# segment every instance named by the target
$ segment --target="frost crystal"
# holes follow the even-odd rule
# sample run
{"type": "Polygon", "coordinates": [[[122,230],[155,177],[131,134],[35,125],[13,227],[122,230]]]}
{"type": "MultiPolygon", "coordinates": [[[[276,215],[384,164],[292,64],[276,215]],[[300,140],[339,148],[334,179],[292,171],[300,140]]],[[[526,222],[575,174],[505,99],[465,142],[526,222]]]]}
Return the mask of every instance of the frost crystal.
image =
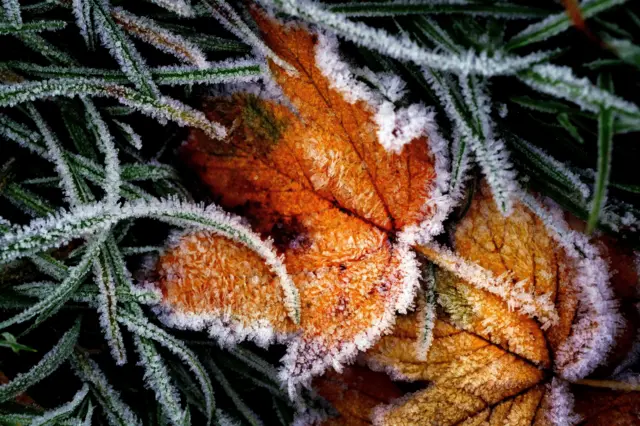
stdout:
{"type": "Polygon", "coordinates": [[[580,416],[574,413],[574,398],[568,383],[561,379],[553,378],[551,383],[548,386],[548,394],[546,397],[549,404],[549,409],[545,412],[546,416],[552,425],[561,426],[572,426],[577,424],[582,420],[580,416]]]}

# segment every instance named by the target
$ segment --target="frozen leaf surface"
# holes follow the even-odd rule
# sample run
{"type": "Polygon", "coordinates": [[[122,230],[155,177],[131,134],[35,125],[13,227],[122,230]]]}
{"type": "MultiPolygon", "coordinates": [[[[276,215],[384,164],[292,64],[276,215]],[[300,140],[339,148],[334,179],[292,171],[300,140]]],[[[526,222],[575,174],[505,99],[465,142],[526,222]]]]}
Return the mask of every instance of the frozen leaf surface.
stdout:
{"type": "Polygon", "coordinates": [[[328,77],[317,61],[319,48],[326,55],[327,46],[317,41],[324,36],[293,24],[284,26],[258,13],[257,20],[267,44],[281,58],[298,70],[295,76],[272,64],[273,77],[290,103],[261,99],[253,88],[214,100],[206,107],[211,118],[215,117],[233,130],[224,142],[210,140],[202,132],[194,131],[183,151],[222,207],[245,216],[256,231],[273,240],[300,295],[301,316],[299,329],[286,316],[282,306],[285,295],[273,276],[253,255],[228,241],[204,234],[183,237],[160,260],[158,271],[171,313],[164,318],[178,326],[206,328],[222,342],[234,342],[247,337],[264,344],[278,338],[290,340],[283,376],[290,384],[305,381],[331,367],[352,360],[358,350],[368,349],[392,324],[396,311],[404,311],[411,305],[419,274],[410,246],[419,233],[441,230],[442,206],[433,202],[437,190],[442,162],[439,141],[426,127],[413,133],[417,136],[399,148],[388,152],[380,142],[376,114],[380,106],[365,88],[351,85],[347,65],[339,61],[337,53],[331,57],[332,70],[341,72],[328,77]]]}
{"type": "MultiPolygon", "coordinates": [[[[419,319],[414,315],[399,318],[392,334],[384,337],[362,358],[372,368],[386,372],[398,380],[431,382],[428,387],[375,410],[375,423],[394,426],[419,424],[464,425],[496,424],[507,425],[577,425],[581,419],[594,426],[608,417],[584,402],[600,390],[569,385],[564,376],[576,380],[594,372],[594,368],[580,370],[583,376],[575,377],[575,365],[607,364],[607,353],[620,351],[620,339],[625,341],[622,324],[610,335],[601,325],[617,315],[615,299],[598,301],[606,306],[595,317],[591,299],[584,297],[584,287],[598,288],[584,269],[579,258],[566,247],[562,239],[572,232],[568,227],[564,236],[556,236],[533,211],[521,204],[516,204],[513,212],[508,218],[501,215],[491,198],[488,188],[483,183],[476,193],[467,214],[457,225],[453,238],[456,254],[467,263],[455,263],[436,258],[440,253],[425,251],[442,268],[437,271],[435,279],[439,310],[433,333],[433,342],[424,361],[419,355],[419,319]],[[505,277],[524,294],[531,294],[531,300],[543,296],[551,300],[558,317],[553,323],[544,325],[519,307],[510,305],[511,293],[499,294],[465,280],[470,274],[464,267],[472,264],[484,268],[497,276],[505,277]],[[574,394],[573,388],[583,389],[574,394]]],[[[605,396],[597,405],[615,421],[620,418],[623,424],[638,424],[630,420],[637,410],[631,399],[613,391],[603,391],[605,396]]],[[[624,270],[619,278],[617,295],[627,295],[638,279],[625,279],[624,270]]]]}

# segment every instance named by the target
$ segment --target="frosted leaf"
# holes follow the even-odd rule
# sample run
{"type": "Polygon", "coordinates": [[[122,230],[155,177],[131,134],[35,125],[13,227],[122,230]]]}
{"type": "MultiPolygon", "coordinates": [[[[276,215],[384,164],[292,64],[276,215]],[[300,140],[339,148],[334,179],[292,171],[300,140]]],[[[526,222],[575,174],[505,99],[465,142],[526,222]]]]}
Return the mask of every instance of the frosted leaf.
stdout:
{"type": "Polygon", "coordinates": [[[263,422],[259,418],[243,400],[240,397],[235,391],[222,371],[216,365],[210,354],[205,358],[207,367],[211,372],[218,383],[231,400],[241,415],[253,426],[262,426],[263,422]]]}
{"type": "Polygon", "coordinates": [[[419,329],[416,352],[418,358],[426,360],[428,352],[433,341],[433,331],[436,319],[436,310],[437,306],[435,292],[435,277],[433,268],[427,265],[424,275],[424,288],[418,294],[418,307],[419,329]]]}
{"type": "Polygon", "coordinates": [[[199,128],[206,132],[212,138],[220,139],[226,137],[226,130],[218,124],[207,119],[204,114],[176,100],[166,97],[154,98],[123,86],[112,84],[100,79],[71,78],[67,79],[57,79],[8,85],[0,85],[0,106],[12,106],[29,101],[55,96],[63,96],[67,97],[84,96],[112,97],[124,104],[158,120],[171,120],[182,126],[187,126],[199,128]]]}
{"type": "MultiPolygon", "coordinates": [[[[468,139],[473,150],[475,159],[481,167],[494,196],[503,213],[507,214],[511,211],[514,197],[513,192],[517,189],[516,178],[516,173],[509,159],[509,155],[503,141],[496,137],[494,128],[495,126],[490,116],[491,112],[491,101],[484,89],[484,84],[472,76],[460,76],[462,92],[467,104],[467,109],[472,115],[476,121],[476,134],[469,134],[468,139]]],[[[460,126],[460,132],[466,130],[464,126],[460,126]]]]}
{"type": "Polygon", "coordinates": [[[158,327],[152,324],[140,314],[136,315],[128,313],[120,313],[118,320],[137,336],[144,339],[149,339],[158,343],[176,355],[190,370],[196,378],[200,386],[205,399],[206,411],[207,418],[211,418],[213,413],[214,403],[213,388],[208,375],[205,369],[194,352],[185,345],[181,340],[177,339],[158,327]]]}
{"type": "Polygon", "coordinates": [[[453,142],[451,147],[452,155],[452,167],[449,191],[454,199],[462,199],[466,181],[471,177],[470,172],[471,166],[473,161],[470,147],[466,137],[461,135],[459,131],[455,130],[453,138],[453,142]]]}
{"type": "Polygon", "coordinates": [[[33,105],[28,105],[27,108],[31,116],[43,137],[50,157],[55,164],[56,170],[61,179],[62,189],[68,203],[73,206],[81,203],[79,190],[76,183],[60,142],[33,105]]]}
{"type": "Polygon", "coordinates": [[[219,426],[241,426],[241,423],[236,419],[232,417],[222,410],[217,408],[216,413],[216,422],[217,420],[219,426]]]}
{"type": "Polygon", "coordinates": [[[97,308],[99,315],[100,324],[104,334],[105,339],[111,350],[111,353],[117,365],[124,365],[127,361],[126,351],[123,340],[117,321],[117,307],[116,283],[108,261],[108,247],[103,245],[98,256],[93,265],[95,280],[99,290],[97,308]]]}
{"type": "Polygon", "coordinates": [[[121,183],[120,170],[120,166],[118,158],[118,153],[111,135],[106,124],[100,115],[92,101],[85,98],[83,102],[85,106],[90,125],[94,126],[94,131],[98,139],[97,144],[100,150],[105,155],[105,184],[104,188],[106,195],[105,202],[109,204],[118,202],[119,196],[119,190],[121,183]]]}
{"type": "Polygon", "coordinates": [[[184,85],[201,84],[210,85],[224,83],[243,83],[256,81],[264,77],[266,71],[262,62],[250,58],[245,59],[232,59],[208,64],[208,68],[201,70],[196,68],[183,66],[165,66],[152,69],[152,73],[160,85],[184,85]]]}
{"type": "Polygon", "coordinates": [[[609,91],[599,88],[586,78],[579,78],[575,76],[571,68],[547,64],[534,65],[531,69],[518,74],[518,78],[531,87],[541,92],[576,103],[583,109],[592,112],[598,112],[601,108],[610,109],[621,115],[637,119],[640,115],[640,109],[637,105],[618,97],[609,91]]]}
{"type": "Polygon", "coordinates": [[[572,426],[581,422],[581,417],[574,412],[574,397],[570,390],[569,385],[566,381],[554,377],[548,387],[548,394],[546,397],[548,401],[548,409],[545,413],[546,417],[550,421],[552,425],[565,426],[572,426]]]}
{"type": "Polygon", "coordinates": [[[614,342],[623,322],[617,307],[612,290],[609,286],[609,267],[596,247],[591,244],[585,235],[568,228],[560,210],[549,202],[545,206],[531,195],[523,192],[520,196],[521,201],[541,218],[552,234],[574,263],[573,267],[576,271],[573,284],[577,291],[580,307],[570,335],[556,352],[556,370],[562,378],[572,381],[585,377],[604,361],[614,342]]]}
{"type": "Polygon", "coordinates": [[[20,41],[31,50],[43,56],[53,63],[71,65],[77,63],[75,59],[66,52],[57,47],[38,34],[27,33],[20,35],[20,41]]]}
{"type": "Polygon", "coordinates": [[[452,251],[435,243],[418,247],[419,251],[425,254],[442,268],[449,271],[478,288],[498,296],[505,301],[510,308],[530,317],[539,319],[544,329],[557,322],[558,318],[554,303],[548,294],[537,295],[526,289],[523,282],[515,283],[512,275],[506,274],[496,277],[491,271],[461,257],[452,251]]]}
{"type": "Polygon", "coordinates": [[[159,96],[159,92],[155,84],[152,79],[150,72],[146,63],[133,44],[122,30],[113,20],[111,16],[110,6],[106,0],[87,0],[92,3],[93,18],[97,33],[103,45],[109,50],[111,54],[118,63],[121,69],[135,86],[144,94],[151,97],[155,97],[159,96]]]}
{"type": "Polygon", "coordinates": [[[413,0],[369,1],[357,1],[349,3],[329,4],[328,9],[333,12],[350,17],[395,17],[405,15],[459,14],[496,17],[500,17],[508,19],[534,19],[548,14],[547,10],[504,1],[481,3],[470,0],[426,0],[419,1],[413,0]]]}
{"type": "MultiPolygon", "coordinates": [[[[152,76],[158,85],[181,85],[226,83],[254,81],[262,78],[265,73],[263,61],[250,58],[243,59],[231,59],[218,62],[210,63],[208,67],[203,69],[189,65],[181,66],[159,66],[151,69],[152,76]]],[[[126,84],[130,82],[122,71],[115,70],[85,67],[57,66],[43,66],[31,63],[15,62],[12,67],[24,73],[43,78],[104,78],[111,83],[126,84]]]]}
{"type": "Polygon", "coordinates": [[[111,9],[111,13],[116,22],[122,26],[130,34],[168,54],[175,56],[183,62],[194,65],[199,68],[208,68],[209,66],[206,56],[199,48],[184,38],[171,32],[157,24],[156,22],[149,18],[137,16],[119,7],[111,9]]]}
{"type": "Polygon", "coordinates": [[[588,186],[582,181],[578,175],[565,164],[555,159],[542,149],[521,138],[514,135],[512,142],[526,154],[527,158],[535,162],[537,166],[544,169],[553,175],[559,180],[565,182],[568,186],[573,188],[586,200],[591,192],[588,186]]]}
{"type": "MultiPolygon", "coordinates": [[[[60,284],[50,293],[43,299],[16,315],[0,322],[0,329],[8,327],[10,325],[25,322],[37,316],[36,323],[40,323],[45,319],[57,312],[67,300],[69,300],[74,292],[80,285],[90,270],[94,260],[98,254],[100,246],[106,239],[106,234],[101,234],[92,240],[88,245],[79,263],[70,269],[68,274],[60,284]]],[[[72,238],[77,238],[77,235],[73,235],[72,238]]],[[[2,235],[4,238],[7,234],[2,235]]]]}
{"type": "Polygon", "coordinates": [[[13,35],[22,37],[24,35],[46,31],[54,31],[62,29],[66,26],[66,22],[54,20],[43,20],[39,21],[32,21],[23,24],[17,25],[10,23],[0,22],[0,35],[13,35]]]}
{"type": "Polygon", "coordinates": [[[359,22],[353,22],[338,14],[332,13],[318,3],[305,0],[285,0],[278,2],[271,0],[261,0],[266,7],[274,7],[290,15],[315,24],[323,28],[331,30],[340,36],[359,45],[375,50],[383,54],[402,61],[407,61],[445,71],[453,71],[465,74],[476,74],[488,76],[512,74],[518,71],[529,68],[534,64],[542,61],[549,57],[549,53],[535,53],[522,57],[510,56],[500,52],[490,55],[486,52],[477,53],[472,51],[468,51],[460,55],[441,54],[425,49],[405,36],[394,36],[383,30],[371,27],[359,22]]]}
{"type": "Polygon", "coordinates": [[[89,391],[89,388],[85,383],[82,388],[75,394],[72,400],[55,409],[50,410],[39,416],[33,419],[29,425],[32,426],[41,426],[47,424],[52,424],[49,422],[54,422],[64,417],[72,414],[84,401],[89,391]]]}
{"type": "MultiPolygon", "coordinates": [[[[47,201],[38,195],[15,183],[9,183],[4,189],[2,195],[12,204],[21,210],[26,214],[30,216],[43,216],[54,212],[55,208],[47,201]]],[[[56,178],[55,185],[58,186],[60,180],[56,178]]]]}
{"type": "MultiPolygon", "coordinates": [[[[518,187],[514,170],[503,142],[494,136],[494,125],[489,116],[490,110],[489,99],[484,93],[479,82],[472,76],[461,76],[460,80],[465,104],[461,104],[455,92],[454,82],[441,73],[423,68],[425,77],[442,101],[446,111],[452,121],[456,126],[458,139],[457,150],[466,149],[467,143],[473,151],[475,160],[479,163],[497,202],[504,214],[508,214],[512,209],[514,194],[518,187]]],[[[464,151],[459,152],[458,161],[456,165],[456,182],[462,182],[468,160],[464,151]]],[[[454,186],[453,190],[459,193],[458,186],[454,186]]]]}
{"type": "Polygon", "coordinates": [[[139,358],[139,364],[145,369],[144,377],[147,387],[154,391],[159,407],[167,418],[176,426],[185,424],[188,413],[182,408],[180,398],[179,392],[171,382],[171,376],[161,356],[150,339],[138,336],[134,336],[134,341],[139,358]]]}
{"type": "MultiPolygon", "coordinates": [[[[416,238],[428,239],[442,231],[441,224],[456,202],[456,198],[449,196],[448,192],[450,176],[449,172],[450,164],[448,149],[448,141],[441,136],[435,118],[435,112],[421,104],[413,104],[405,108],[398,108],[362,83],[357,80],[349,64],[343,60],[339,52],[339,45],[336,37],[323,32],[319,32],[314,56],[318,67],[334,89],[341,93],[348,102],[364,101],[375,111],[374,121],[377,126],[378,141],[389,152],[400,152],[406,144],[415,139],[427,136],[430,149],[435,159],[436,179],[432,195],[423,208],[435,210],[433,220],[424,221],[418,228],[409,229],[404,235],[416,238]]],[[[402,93],[405,83],[397,76],[389,74],[384,77],[388,80],[383,85],[388,87],[392,94],[392,98],[402,93]]]]}
{"type": "Polygon", "coordinates": [[[269,48],[253,31],[242,19],[238,13],[224,0],[205,0],[203,4],[205,4],[213,15],[223,26],[226,29],[246,43],[254,48],[254,50],[263,56],[270,59],[279,66],[291,73],[296,73],[295,69],[289,64],[284,61],[269,48]]]}
{"type": "Polygon", "coordinates": [[[4,402],[14,398],[25,391],[29,387],[39,382],[48,376],[53,372],[72,354],[74,347],[77,342],[80,330],[80,321],[77,319],[72,328],[67,331],[53,348],[35,365],[27,373],[19,373],[9,382],[0,386],[0,402],[4,402]]]}
{"type": "MultiPolygon", "coordinates": [[[[507,42],[507,49],[513,49],[548,39],[569,29],[573,26],[572,18],[564,11],[559,13],[550,15],[541,21],[535,23],[527,27],[507,42]]],[[[583,19],[587,19],[618,5],[625,3],[628,0],[585,0],[580,2],[579,8],[583,19]]]]}
{"type": "Polygon", "coordinates": [[[95,41],[95,32],[92,15],[91,4],[91,0],[72,0],[72,9],[76,20],[76,24],[80,31],[80,33],[89,49],[93,49],[95,41]]]}
{"type": "Polygon", "coordinates": [[[139,134],[137,134],[133,128],[128,124],[117,120],[113,120],[123,132],[126,137],[128,142],[137,150],[142,149],[142,140],[139,134]]]}
{"type": "Polygon", "coordinates": [[[142,426],[142,423],[133,412],[130,407],[123,402],[119,394],[109,383],[105,375],[96,362],[90,359],[87,355],[80,351],[76,351],[73,355],[72,364],[77,375],[82,381],[91,385],[91,391],[95,394],[111,425],[126,426],[142,426]]]}

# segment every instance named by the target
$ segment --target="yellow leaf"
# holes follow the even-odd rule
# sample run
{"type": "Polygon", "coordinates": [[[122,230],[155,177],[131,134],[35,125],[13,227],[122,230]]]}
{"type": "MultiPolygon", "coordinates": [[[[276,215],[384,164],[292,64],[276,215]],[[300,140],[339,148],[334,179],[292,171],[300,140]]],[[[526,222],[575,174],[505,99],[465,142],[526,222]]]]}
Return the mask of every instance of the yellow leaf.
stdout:
{"type": "MultiPolygon", "coordinates": [[[[362,357],[371,368],[385,371],[398,380],[427,381],[430,386],[376,410],[376,423],[395,426],[416,425],[533,425],[575,424],[577,417],[573,412],[573,396],[569,386],[562,378],[564,365],[579,364],[582,357],[592,357],[588,340],[603,338],[595,333],[591,322],[582,320],[579,315],[581,305],[591,301],[580,297],[579,285],[575,277],[581,277],[575,257],[564,248],[536,215],[522,204],[517,204],[509,217],[503,218],[492,201],[486,186],[482,185],[472,201],[468,214],[457,224],[453,237],[456,253],[429,246],[421,250],[444,268],[437,271],[435,277],[439,308],[431,347],[425,360],[420,357],[418,335],[419,319],[414,315],[399,318],[393,333],[384,337],[362,357]],[[524,309],[511,309],[509,283],[532,298],[548,295],[557,314],[557,321],[547,329],[524,309]],[[499,288],[470,283],[464,280],[472,266],[488,271],[486,276],[505,277],[499,288]],[[556,356],[562,350],[571,358],[559,364],[556,356]],[[566,342],[580,341],[586,346],[567,349],[566,342]]],[[[599,354],[599,358],[603,363],[607,354],[599,354]]],[[[631,418],[626,413],[621,419],[631,418]]]]}

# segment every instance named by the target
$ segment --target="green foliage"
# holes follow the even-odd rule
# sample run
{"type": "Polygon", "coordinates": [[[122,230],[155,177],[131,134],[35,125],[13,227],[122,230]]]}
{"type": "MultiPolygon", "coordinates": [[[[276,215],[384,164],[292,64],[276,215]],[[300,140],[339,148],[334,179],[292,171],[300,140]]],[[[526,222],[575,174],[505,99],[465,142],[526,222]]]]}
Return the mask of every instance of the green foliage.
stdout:
{"type": "Polygon", "coordinates": [[[10,348],[13,352],[18,353],[21,351],[37,352],[36,350],[28,346],[18,343],[16,337],[11,334],[12,333],[4,332],[0,335],[2,336],[2,340],[0,340],[0,346],[10,348]]]}

